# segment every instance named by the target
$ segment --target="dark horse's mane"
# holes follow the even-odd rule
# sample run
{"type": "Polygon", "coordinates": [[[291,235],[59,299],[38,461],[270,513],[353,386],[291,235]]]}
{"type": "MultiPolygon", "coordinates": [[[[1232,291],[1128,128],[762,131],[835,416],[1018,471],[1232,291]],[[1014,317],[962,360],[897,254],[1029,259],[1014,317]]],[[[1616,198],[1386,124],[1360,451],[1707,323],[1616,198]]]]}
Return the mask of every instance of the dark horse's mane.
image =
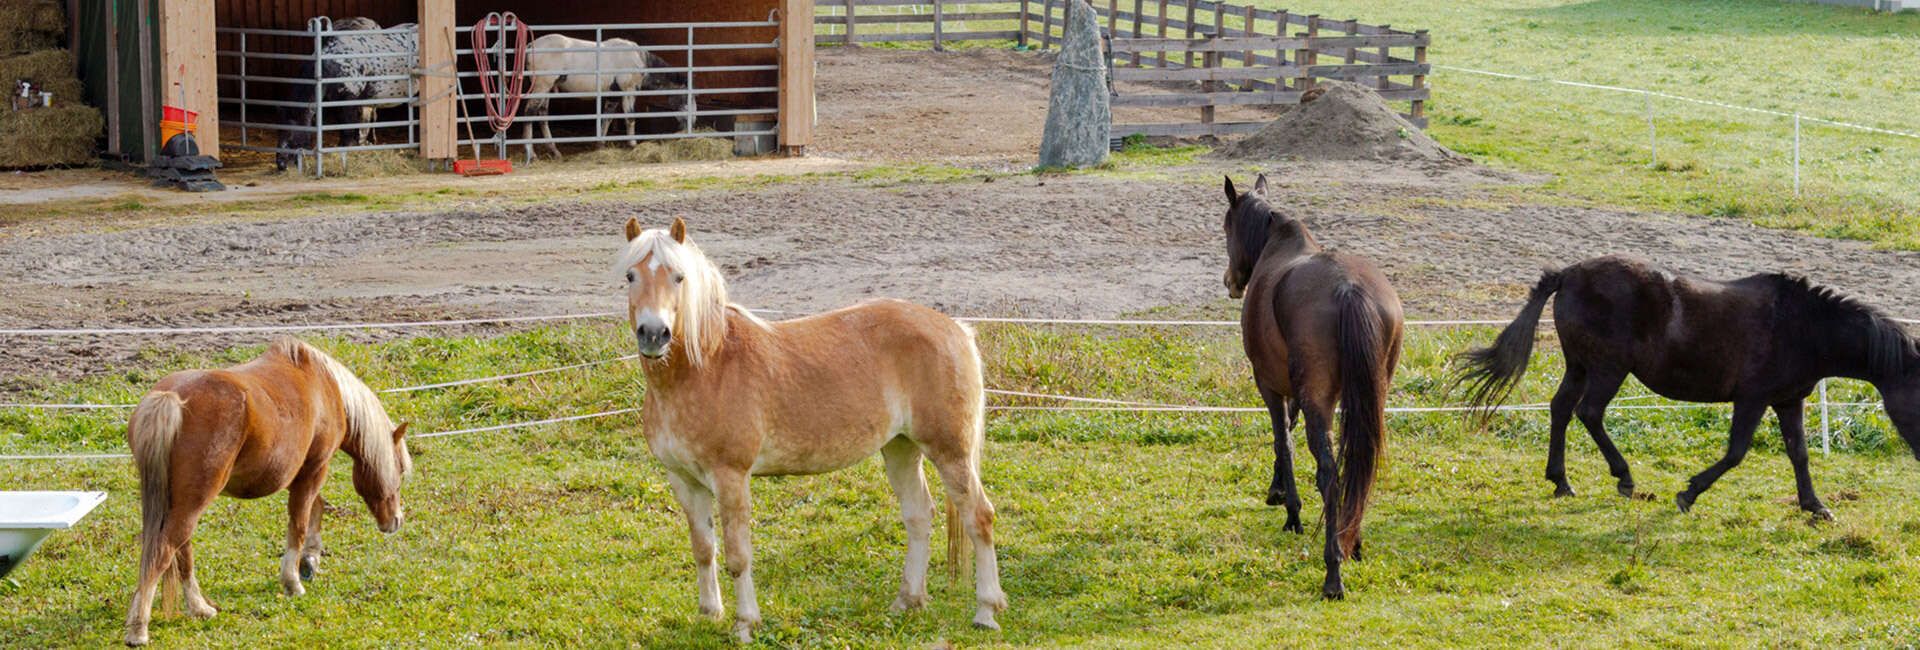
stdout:
{"type": "Polygon", "coordinates": [[[1259,193],[1249,192],[1242,196],[1240,204],[1234,208],[1241,211],[1241,218],[1237,220],[1238,236],[1237,240],[1250,249],[1242,251],[1249,260],[1257,260],[1269,240],[1275,235],[1283,237],[1297,237],[1304,234],[1304,226],[1299,219],[1275,209],[1259,193]],[[1277,233],[1272,231],[1276,219],[1284,231],[1277,233]]]}
{"type": "Polygon", "coordinates": [[[1771,275],[1780,288],[1783,296],[1799,296],[1811,310],[1810,315],[1818,322],[1840,325],[1863,337],[1870,371],[1877,376],[1888,377],[1901,375],[1920,361],[1920,341],[1882,309],[1832,287],[1815,283],[1802,275],[1779,273],[1771,275]]]}

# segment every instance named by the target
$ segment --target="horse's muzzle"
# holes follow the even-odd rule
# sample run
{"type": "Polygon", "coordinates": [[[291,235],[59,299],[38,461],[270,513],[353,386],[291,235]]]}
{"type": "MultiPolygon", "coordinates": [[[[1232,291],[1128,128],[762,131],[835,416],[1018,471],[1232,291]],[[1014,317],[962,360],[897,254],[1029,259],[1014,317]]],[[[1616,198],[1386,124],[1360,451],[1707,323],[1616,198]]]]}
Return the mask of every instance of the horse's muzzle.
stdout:
{"type": "Polygon", "coordinates": [[[671,329],[665,325],[643,324],[635,328],[636,343],[640,354],[644,357],[656,360],[665,356],[668,347],[672,339],[671,329]]]}

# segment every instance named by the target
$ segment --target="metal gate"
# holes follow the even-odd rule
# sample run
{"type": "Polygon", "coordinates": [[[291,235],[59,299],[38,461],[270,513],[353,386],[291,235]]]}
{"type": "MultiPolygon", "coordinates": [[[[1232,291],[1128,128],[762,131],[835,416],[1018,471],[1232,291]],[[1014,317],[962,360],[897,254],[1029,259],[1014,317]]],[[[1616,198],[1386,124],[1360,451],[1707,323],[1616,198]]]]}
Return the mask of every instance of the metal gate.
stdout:
{"type": "MultiPolygon", "coordinates": [[[[484,106],[485,99],[477,82],[482,74],[475,64],[471,25],[457,28],[456,51],[459,100],[468,107],[455,134],[463,155],[477,145],[492,145],[496,156],[504,159],[517,144],[531,160],[535,145],[722,137],[736,139],[776,136],[778,81],[765,85],[700,83],[718,73],[778,72],[779,64],[726,64],[713,62],[719,52],[754,50],[778,51],[777,37],[760,40],[739,38],[742,28],[763,28],[776,33],[780,22],[771,16],[759,21],[528,25],[533,40],[556,32],[602,45],[588,51],[603,55],[641,52],[679,61],[658,67],[616,65],[591,55],[591,62],[562,69],[536,70],[529,64],[524,75],[592,76],[597,90],[570,92],[554,89],[523,94],[519,113],[505,132],[492,133],[484,106]],[[552,109],[545,115],[527,115],[527,100],[582,99],[592,101],[592,111],[566,113],[552,109]],[[673,118],[680,126],[661,133],[630,133],[609,128],[618,121],[673,118]],[[654,75],[667,77],[667,82],[632,88],[615,87],[610,81],[624,75],[654,75]],[[613,107],[608,100],[633,100],[633,110],[613,107]],[[630,37],[632,45],[605,43],[610,37],[630,37]],[[546,135],[556,124],[562,127],[561,134],[546,135]]],[[[519,27],[510,20],[484,26],[494,88],[505,89],[513,82],[506,64],[515,54],[509,43],[519,27]]],[[[528,47],[524,52],[530,63],[536,54],[574,52],[582,50],[528,47]]]]}
{"type": "Polygon", "coordinates": [[[327,154],[338,154],[338,164],[344,169],[347,152],[418,148],[417,82],[412,73],[418,66],[417,27],[409,25],[368,30],[336,30],[329,17],[312,17],[306,31],[220,27],[215,31],[222,45],[216,52],[224,64],[217,78],[234,91],[220,93],[221,123],[239,125],[239,144],[223,144],[225,148],[288,155],[303,174],[310,168],[316,176],[325,174],[327,154]],[[369,141],[348,142],[349,135],[396,127],[404,130],[404,141],[376,144],[369,141]],[[328,90],[369,85],[396,90],[373,97],[328,99],[328,90]],[[365,119],[371,109],[405,107],[403,120],[365,119]],[[262,134],[271,137],[274,144],[259,144],[254,139],[262,134]],[[361,113],[361,119],[336,119],[347,113],[361,113]],[[325,76],[330,68],[340,74],[325,76]],[[327,134],[336,134],[331,144],[327,134]]]}

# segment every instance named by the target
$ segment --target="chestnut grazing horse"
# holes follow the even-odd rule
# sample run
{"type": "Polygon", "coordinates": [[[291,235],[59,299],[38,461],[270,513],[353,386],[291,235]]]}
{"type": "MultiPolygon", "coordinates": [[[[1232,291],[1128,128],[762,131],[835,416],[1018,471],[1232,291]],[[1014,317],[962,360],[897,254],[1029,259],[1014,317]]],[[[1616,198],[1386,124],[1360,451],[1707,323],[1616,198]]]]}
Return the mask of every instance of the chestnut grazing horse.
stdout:
{"type": "Polygon", "coordinates": [[[1325,501],[1324,598],[1339,599],[1345,595],[1339,568],[1344,557],[1361,558],[1361,523],[1385,444],[1384,399],[1401,352],[1403,317],[1398,295],[1372,262],[1354,255],[1323,251],[1302,222],[1272,207],[1265,199],[1266,180],[1262,174],[1251,193],[1237,194],[1230,178],[1224,184],[1229,203],[1225,224],[1229,264],[1223,279],[1231,297],[1244,298],[1241,322],[1243,341],[1261,397],[1268,407],[1273,432],[1274,472],[1267,499],[1269,505],[1285,504],[1289,515],[1284,529],[1303,534],[1289,438],[1291,425],[1304,413],[1309,446],[1316,460],[1316,486],[1325,501]],[[1341,430],[1337,460],[1329,434],[1337,403],[1341,430]]]}
{"type": "Polygon", "coordinates": [[[226,369],[181,371],[165,377],[139,403],[130,417],[128,439],[141,482],[142,518],[140,574],[126,625],[126,645],[146,645],[152,601],[161,579],[183,584],[188,613],[196,618],[211,618],[217,611],[201,593],[194,574],[191,537],[199,517],[220,493],[246,500],[289,490],[289,524],[279,582],[290,597],[303,594],[302,579],[311,579],[320,552],[321,491],[333,453],[343,450],[355,461],[352,476],[355,490],[368,504],[381,532],[398,531],[404,517],[397,492],[412,463],[403,436],[407,425],[394,426],[374,392],[332,357],[298,340],[281,337],[251,362],[226,369]]]}
{"type": "Polygon", "coordinates": [[[1774,409],[1795,475],[1799,507],[1819,518],[1833,517],[1814,492],[1808,469],[1802,403],[1824,377],[1842,377],[1869,381],[1881,392],[1890,420],[1920,459],[1920,344],[1878,309],[1797,276],[1769,273],[1723,282],[1678,277],[1638,259],[1606,255],[1542,274],[1517,318],[1499,334],[1493,346],[1464,353],[1458,381],[1467,386],[1470,403],[1489,409],[1505,400],[1526,370],[1541,314],[1550,296],[1554,302],[1555,323],[1567,369],[1551,402],[1550,437],[1546,479],[1556,484],[1556,498],[1574,495],[1564,468],[1565,433],[1571,418],[1578,417],[1606,459],[1620,495],[1632,497],[1634,484],[1627,464],[1604,429],[1604,412],[1628,374],[1662,397],[1689,402],[1731,402],[1734,407],[1728,448],[1724,457],[1693,477],[1675,501],[1683,512],[1723,474],[1740,463],[1767,408],[1774,409]]]}
{"type": "Polygon", "coordinates": [[[689,526],[702,614],[717,618],[723,614],[715,565],[713,518],[716,502],[724,532],[726,566],[734,581],[736,608],[734,635],[745,642],[760,620],[751,568],[749,477],[822,473],[848,467],[880,451],[909,538],[903,577],[893,610],[900,611],[925,605],[933,505],[922,471],[922,455],[931,460],[947,492],[949,560],[957,570],[964,528],[975,549],[976,626],[996,630],[995,614],[1008,603],[1000,585],[992,533],[994,511],[978,478],[984,433],[984,396],[981,363],[971,330],[929,308],[893,300],[872,301],[809,317],[769,324],[730,302],[722,275],[688,236],[684,222],[677,218],[669,229],[644,230],[631,218],[624,227],[628,241],[615,265],[626,281],[627,310],[646,382],[642,423],[649,449],[662,464],[689,526]]]}

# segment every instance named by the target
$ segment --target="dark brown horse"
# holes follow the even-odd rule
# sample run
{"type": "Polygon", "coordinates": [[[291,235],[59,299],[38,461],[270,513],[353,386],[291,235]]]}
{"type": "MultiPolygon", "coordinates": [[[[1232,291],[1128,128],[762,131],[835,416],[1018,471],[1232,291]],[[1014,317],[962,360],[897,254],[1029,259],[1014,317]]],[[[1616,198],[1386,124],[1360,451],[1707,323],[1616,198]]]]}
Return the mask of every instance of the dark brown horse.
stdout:
{"type": "Polygon", "coordinates": [[[1554,297],[1554,323],[1566,359],[1566,372],[1551,403],[1551,435],[1546,478],[1556,484],[1556,497],[1573,495],[1564,467],[1565,433],[1571,418],[1577,415],[1606,459],[1620,494],[1632,497],[1634,484],[1628,466],[1603,427],[1604,412],[1628,374],[1662,397],[1691,402],[1731,402],[1734,406],[1729,445],[1724,457],[1693,477],[1675,501],[1683,512],[1723,474],[1742,461],[1765,410],[1774,409],[1795,474],[1799,507],[1820,518],[1832,518],[1811,487],[1802,414],[1804,400],[1824,377],[1841,377],[1869,381],[1881,392],[1892,423],[1920,459],[1920,346],[1895,322],[1878,309],[1796,276],[1765,273],[1727,282],[1681,278],[1636,259],[1608,255],[1542,275],[1518,317],[1498,337],[1494,346],[1462,354],[1465,367],[1460,377],[1474,405],[1490,408],[1505,400],[1527,367],[1538,321],[1549,297],[1554,297]]]}
{"type": "Polygon", "coordinates": [[[1224,184],[1229,203],[1225,224],[1229,263],[1224,280],[1232,298],[1243,297],[1242,335],[1258,389],[1270,412],[1275,460],[1267,504],[1287,506],[1286,529],[1301,534],[1300,499],[1295,484],[1289,433],[1293,422],[1304,413],[1309,446],[1316,460],[1316,486],[1324,500],[1326,575],[1322,595],[1333,600],[1345,596],[1339,566],[1347,555],[1360,559],[1361,523],[1384,448],[1384,399],[1400,354],[1403,318],[1396,292],[1372,263],[1361,257],[1322,250],[1301,221],[1272,208],[1264,198],[1266,183],[1262,174],[1251,193],[1237,194],[1229,177],[1224,184]],[[1337,459],[1329,434],[1338,404],[1341,433],[1337,459]]]}

